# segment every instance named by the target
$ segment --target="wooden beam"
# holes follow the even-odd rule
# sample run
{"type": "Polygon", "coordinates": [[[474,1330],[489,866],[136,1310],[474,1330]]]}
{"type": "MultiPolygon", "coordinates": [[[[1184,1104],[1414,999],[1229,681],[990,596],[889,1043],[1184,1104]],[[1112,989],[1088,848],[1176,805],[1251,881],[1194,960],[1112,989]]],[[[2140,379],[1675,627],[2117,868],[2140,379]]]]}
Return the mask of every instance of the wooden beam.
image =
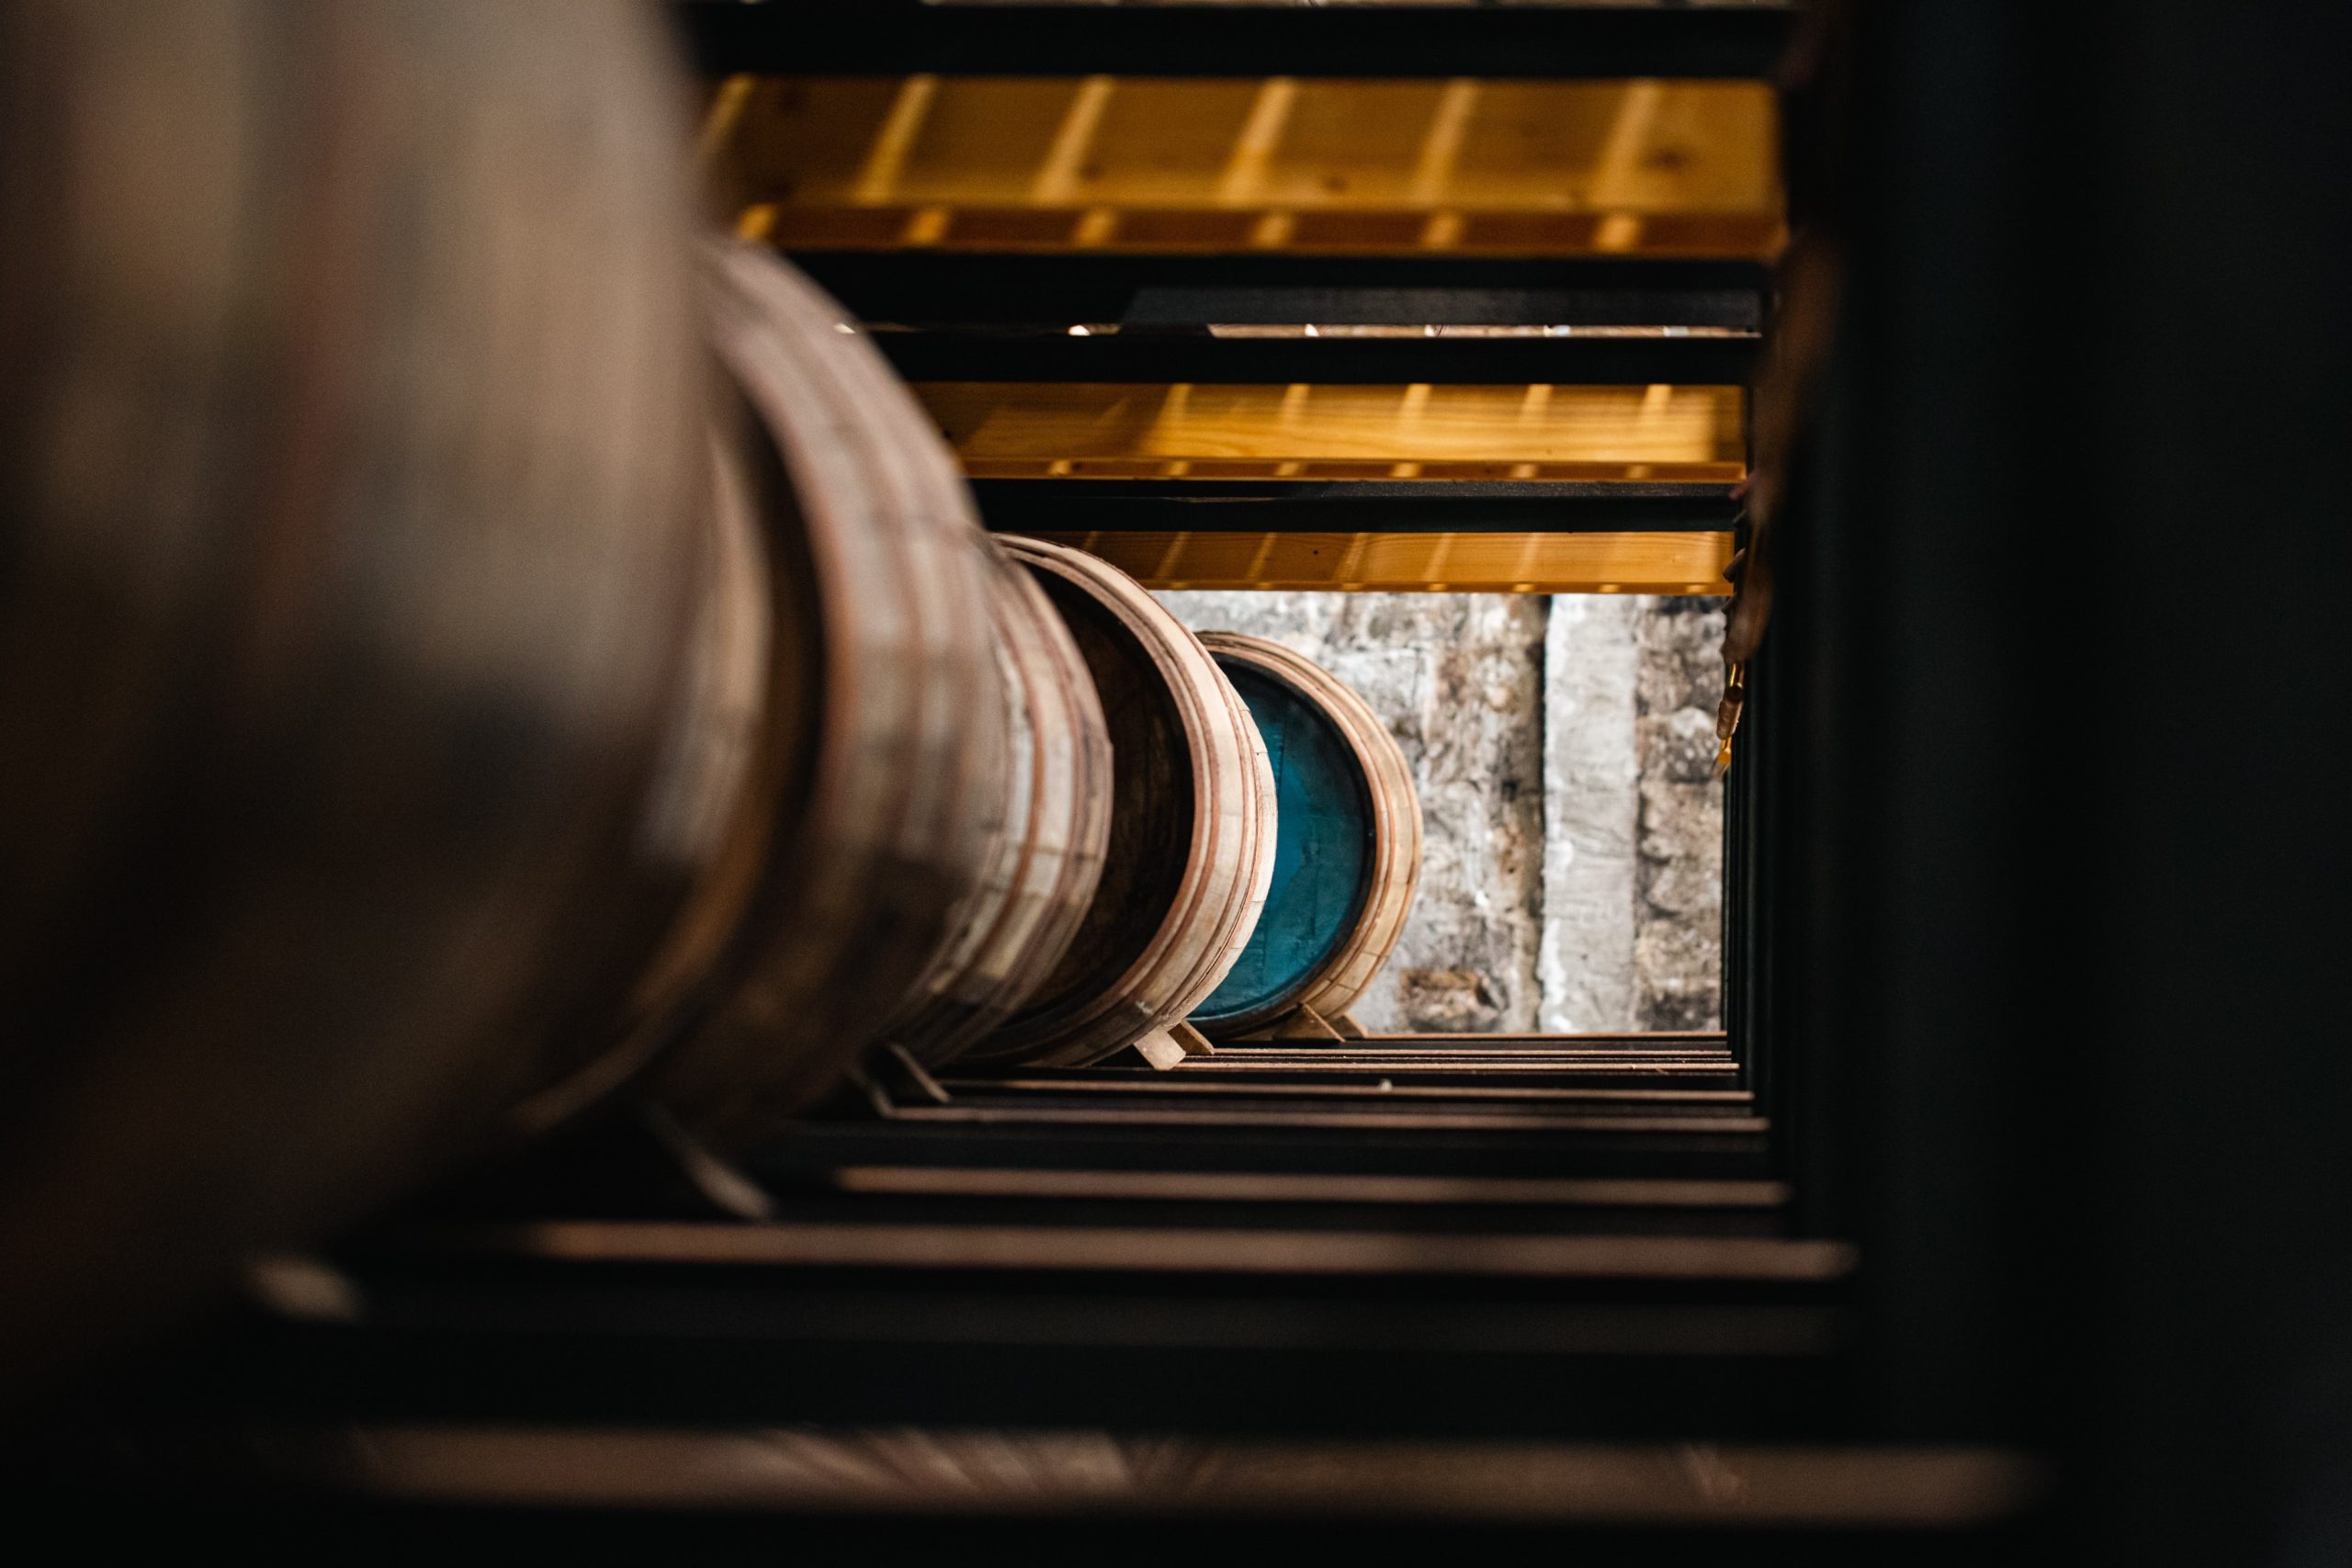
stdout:
{"type": "Polygon", "coordinates": [[[1414,253],[1767,256],[1784,237],[1773,97],[1760,82],[1591,82],[1092,77],[1079,83],[1057,77],[763,78],[724,124],[728,188],[747,204],[749,228],[790,249],[941,246],[957,249],[1286,250],[1414,253]]]}
{"type": "Polygon", "coordinates": [[[1358,591],[1567,592],[1724,595],[1730,591],[1721,576],[1732,555],[1732,536],[1728,532],[1538,534],[1325,534],[1217,532],[1214,533],[1061,533],[1044,536],[1097,554],[1154,589],[1254,589],[1358,591]]]}
{"type": "Polygon", "coordinates": [[[876,206],[887,204],[894,197],[908,153],[921,131],[938,88],[938,77],[920,73],[901,81],[888,113],[866,150],[853,187],[854,198],[860,205],[876,206]]]}
{"type": "Polygon", "coordinates": [[[1589,479],[1735,482],[1745,474],[1741,388],[1715,386],[1306,385],[936,382],[914,388],[973,477],[1589,479]]]}
{"type": "Polygon", "coordinates": [[[817,1268],[1024,1269],[1339,1275],[1396,1272],[1497,1278],[1721,1280],[1752,1282],[1811,1282],[1841,1280],[1855,1267],[1855,1250],[1843,1242],[1734,1236],[1490,1235],[1401,1232],[926,1224],[740,1224],[554,1221],[454,1229],[436,1238],[469,1251],[579,1261],[817,1268]]]}
{"type": "MultiPolygon", "coordinates": [[[[1103,1431],[1010,1431],[964,1427],[752,1430],[652,1425],[543,1427],[379,1422],[338,1429],[287,1426],[267,1443],[213,1441],[210,1473],[297,1484],[310,1496],[328,1475],[344,1493],[455,1507],[458,1519],[504,1520],[498,1507],[593,1519],[599,1509],[660,1511],[682,1541],[695,1512],[765,1521],[772,1515],[1103,1517],[1140,1533],[1147,1519],[1279,1521],[1383,1520],[1689,1530],[1718,1538],[1722,1560],[1758,1559],[1776,1531],[1819,1530],[1865,1542],[1855,1560],[1913,1559],[1942,1543],[1987,1559],[2001,1552],[1973,1536],[1903,1538],[1879,1545],[1877,1531],[1966,1529],[2012,1521],[2044,1499],[2052,1478],[2035,1455],[1996,1449],[1510,1443],[1345,1438],[1316,1442],[1123,1437],[1103,1431]]],[[[1795,1538],[1807,1555],[1826,1560],[1837,1550],[1795,1538]]]]}
{"type": "Polygon", "coordinates": [[[844,1166],[832,1171],[833,1184],[842,1191],[919,1196],[1112,1199],[1186,1201],[1521,1205],[1770,1209],[1787,1204],[1787,1185],[1771,1181],[1406,1177],[1344,1173],[1159,1170],[1138,1171],[941,1166],[844,1166]]]}

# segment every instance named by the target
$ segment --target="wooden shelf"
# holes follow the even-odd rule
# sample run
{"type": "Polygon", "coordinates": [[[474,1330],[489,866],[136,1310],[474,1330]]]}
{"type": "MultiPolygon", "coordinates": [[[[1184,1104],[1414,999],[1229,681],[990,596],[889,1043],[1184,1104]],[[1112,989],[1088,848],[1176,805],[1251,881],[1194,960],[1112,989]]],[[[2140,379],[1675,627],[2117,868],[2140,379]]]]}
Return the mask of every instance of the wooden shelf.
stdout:
{"type": "Polygon", "coordinates": [[[1761,81],[1476,81],[1128,76],[956,76],[925,73],[899,77],[733,76],[717,90],[706,124],[706,148],[738,210],[740,233],[797,251],[942,247],[979,251],[1209,252],[1770,257],[1785,238],[1771,93],[1761,81]]]}
{"type": "Polygon", "coordinates": [[[1743,389],[1723,386],[1339,385],[943,382],[914,389],[973,477],[1093,475],[1132,478],[1562,479],[1734,482],[1744,475],[1743,389]]]}
{"type": "Polygon", "coordinates": [[[1433,592],[1601,592],[1727,595],[1730,586],[1722,579],[1734,547],[1729,532],[1535,534],[1486,533],[1336,534],[1214,532],[1165,534],[1088,532],[1044,536],[1101,556],[1154,589],[1250,589],[1433,592]]]}

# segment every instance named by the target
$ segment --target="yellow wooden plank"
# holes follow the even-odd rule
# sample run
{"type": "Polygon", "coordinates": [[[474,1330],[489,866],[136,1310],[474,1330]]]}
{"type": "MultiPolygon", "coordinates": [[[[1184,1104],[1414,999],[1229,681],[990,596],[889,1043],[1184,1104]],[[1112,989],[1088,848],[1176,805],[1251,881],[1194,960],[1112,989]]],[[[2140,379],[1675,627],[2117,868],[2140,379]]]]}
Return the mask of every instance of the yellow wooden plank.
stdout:
{"type": "Polygon", "coordinates": [[[703,114],[697,142],[698,163],[707,169],[723,159],[737,135],[744,111],[758,91],[758,80],[751,75],[736,74],[717,83],[703,114]]]}
{"type": "Polygon", "coordinates": [[[931,73],[908,76],[900,85],[886,118],[866,147],[854,186],[855,199],[862,205],[888,204],[898,196],[901,175],[910,150],[922,130],[937,91],[938,78],[931,73]]]}
{"type": "MultiPolygon", "coordinates": [[[[1268,164],[1281,141],[1297,94],[1297,82],[1290,77],[1274,77],[1262,82],[1218,177],[1216,193],[1220,205],[1242,207],[1261,204],[1268,164]]],[[[1182,162],[1163,157],[1159,162],[1121,171],[1127,190],[1138,190],[1158,183],[1151,175],[1171,170],[1176,180],[1182,180],[1182,162]]],[[[1099,164],[1094,172],[1097,194],[1117,189],[1122,182],[1105,179],[1103,167],[1099,164]]],[[[1148,104],[1154,90],[1147,85],[1135,101],[1148,104]]]]}
{"type": "Polygon", "coordinates": [[[1479,84],[1472,78],[1453,79],[1445,85],[1424,135],[1408,192],[1414,204],[1436,208],[1447,199],[1479,99],[1479,84]]]}
{"type": "Polygon", "coordinates": [[[1732,536],[1722,532],[1541,534],[1395,533],[1374,534],[1219,532],[1189,533],[1056,533],[1042,536],[1096,554],[1156,589],[1229,589],[1727,595],[1722,574],[1732,555],[1732,536]]]}
{"type": "Polygon", "coordinates": [[[1605,249],[1644,254],[1764,255],[1783,235],[1774,98],[1758,82],[1603,82],[953,77],[920,80],[764,78],[729,122],[726,187],[746,206],[769,209],[760,225],[780,243],[801,248],[923,243],[960,248],[1349,249],[1571,254],[1605,249]]]}
{"type": "Polygon", "coordinates": [[[1066,206],[1080,196],[1090,153],[1104,113],[1112,100],[1116,80],[1101,74],[1085,77],[1067,107],[1031,188],[1031,202],[1040,206],[1066,206]]]}
{"type": "Polygon", "coordinates": [[[1255,384],[922,383],[914,389],[973,477],[1339,477],[1736,480],[1743,474],[1742,389],[1727,386],[1259,385],[1255,384]]]}

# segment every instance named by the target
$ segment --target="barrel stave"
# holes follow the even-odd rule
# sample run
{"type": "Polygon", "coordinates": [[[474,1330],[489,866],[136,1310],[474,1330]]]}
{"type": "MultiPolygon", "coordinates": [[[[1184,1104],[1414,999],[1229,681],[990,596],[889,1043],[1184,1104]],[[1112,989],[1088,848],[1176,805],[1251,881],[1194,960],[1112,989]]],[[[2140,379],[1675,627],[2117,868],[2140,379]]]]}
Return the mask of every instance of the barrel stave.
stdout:
{"type": "Polygon", "coordinates": [[[1096,895],[1069,952],[1026,1010],[966,1054],[973,1059],[1082,1066],[1178,1021],[1216,985],[1239,949],[1263,899],[1272,853],[1272,783],[1262,748],[1236,695],[1194,637],[1133,580],[1098,558],[1057,545],[1014,537],[1001,543],[1035,575],[1075,636],[1112,728],[1114,774],[1108,856],[1096,895]]]}

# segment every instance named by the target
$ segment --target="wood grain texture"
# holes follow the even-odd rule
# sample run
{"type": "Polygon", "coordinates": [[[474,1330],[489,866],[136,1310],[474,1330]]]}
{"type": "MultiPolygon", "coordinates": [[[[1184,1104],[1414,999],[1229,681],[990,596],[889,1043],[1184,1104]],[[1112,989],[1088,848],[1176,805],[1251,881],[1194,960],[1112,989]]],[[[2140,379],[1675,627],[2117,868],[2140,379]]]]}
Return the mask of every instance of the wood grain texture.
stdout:
{"type": "MultiPolygon", "coordinates": [[[[1253,998],[1252,1004],[1191,1019],[1195,1026],[1213,1035],[1241,1034],[1305,1008],[1323,1017],[1340,1013],[1366,989],[1392,952],[1410,910],[1420,871],[1422,819],[1411,770],[1388,728],[1352,689],[1306,658],[1268,639],[1231,632],[1208,632],[1200,640],[1218,661],[1260,672],[1315,705],[1345,743],[1361,775],[1362,795],[1327,804],[1336,814],[1363,813],[1359,828],[1370,852],[1361,869],[1362,887],[1310,966],[1273,995],[1253,998]]],[[[1319,919],[1323,912],[1301,910],[1295,919],[1319,919]]]]}
{"type": "Polygon", "coordinates": [[[998,552],[990,564],[991,611],[998,652],[1006,668],[1015,739],[1006,776],[1008,812],[981,900],[972,914],[945,985],[888,1026],[889,1037],[925,1062],[943,1062],[997,1029],[1026,1002],[1068,953],[1100,882],[1109,843],[1113,762],[1110,735],[1095,688],[1075,639],[1027,570],[998,552]]]}
{"type": "Polygon", "coordinates": [[[1722,574],[1732,558],[1732,535],[1725,533],[1443,534],[1218,533],[1057,533],[1040,536],[1099,556],[1152,589],[1283,589],[1286,590],[1660,593],[1721,596],[1730,592],[1722,574]]]}
{"type": "Polygon", "coordinates": [[[823,679],[792,820],[776,832],[722,998],[657,1067],[657,1094],[690,1127],[724,1146],[754,1137],[823,1091],[902,1008],[951,992],[965,956],[956,941],[989,902],[989,871],[1004,840],[1009,738],[1007,685],[989,623],[993,556],[951,461],[905,390],[828,299],[782,262],[742,247],[713,245],[707,254],[707,294],[718,355],[757,419],[751,438],[771,534],[806,553],[823,679]]]}
{"type": "Polygon", "coordinates": [[[746,235],[792,247],[930,245],[976,249],[1050,248],[1446,250],[1491,253],[1770,255],[1784,234],[1771,90],[1760,82],[964,77],[922,75],[902,79],[741,78],[712,145],[746,235]]]}
{"type": "Polygon", "coordinates": [[[1096,681],[1113,741],[1112,826],[1107,863],[1092,905],[1067,955],[1023,1011],[965,1058],[1076,1066],[1099,1059],[1182,1018],[1214,988],[1238,956],[1266,897],[1273,854],[1272,780],[1255,726],[1196,637],[1130,579],[1084,553],[1034,540],[1006,537],[1006,550],[1031,569],[1068,622],[1096,681]]]}
{"type": "MultiPolygon", "coordinates": [[[[1092,1431],[952,1428],[706,1430],[654,1427],[622,1430],[389,1424],[291,1434],[257,1458],[251,1444],[214,1471],[316,1490],[471,1508],[713,1510],[773,1513],[1104,1517],[1143,1529],[1170,1519],[1238,1521],[1237,1528],[1339,1518],[1510,1528],[1574,1526],[1713,1532],[1738,1551],[1737,1529],[1838,1532],[1968,1529],[2016,1521],[2048,1503],[2053,1479],[2046,1461],[2018,1450],[1988,1448],[1424,1441],[1204,1439],[1092,1431]]],[[[1811,1352],[1835,1340],[1826,1319],[1792,1319],[1776,1348],[1811,1352]]],[[[1659,1341],[1674,1349],[1721,1350],[1721,1339],[1665,1330],[1659,1341]]]]}
{"type": "Polygon", "coordinates": [[[971,477],[1619,479],[1703,482],[1735,481],[1744,475],[1743,389],[1730,386],[1295,385],[942,382],[914,389],[971,477]]]}

